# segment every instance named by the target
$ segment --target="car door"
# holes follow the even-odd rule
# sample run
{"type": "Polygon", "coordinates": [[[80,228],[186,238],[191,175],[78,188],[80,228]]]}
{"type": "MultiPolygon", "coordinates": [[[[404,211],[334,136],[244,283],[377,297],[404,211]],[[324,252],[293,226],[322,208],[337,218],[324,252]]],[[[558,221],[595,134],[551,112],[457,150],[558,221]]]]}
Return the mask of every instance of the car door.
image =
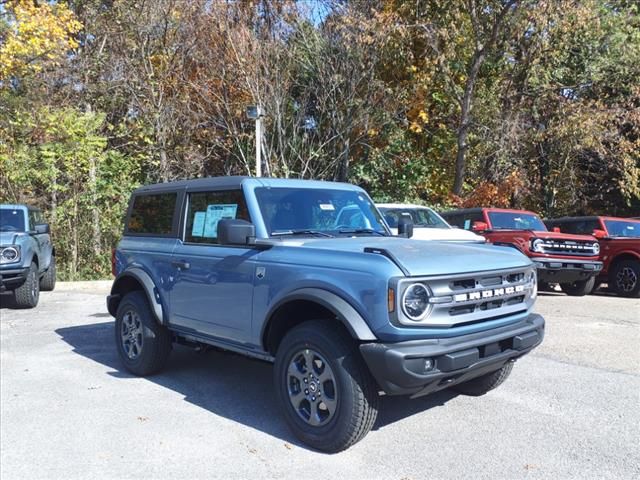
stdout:
{"type": "MultiPolygon", "coordinates": [[[[48,268],[51,260],[52,248],[51,238],[49,233],[34,233],[32,236],[37,244],[38,255],[40,260],[40,271],[44,270],[48,268]]],[[[29,232],[35,232],[36,225],[44,224],[44,220],[40,211],[30,209],[28,210],[29,232]]]]}
{"type": "Polygon", "coordinates": [[[170,295],[170,322],[173,327],[209,336],[243,342],[250,340],[255,262],[259,251],[250,247],[219,245],[217,239],[217,224],[222,218],[250,219],[243,193],[240,189],[217,191],[197,191],[187,192],[184,231],[172,255],[173,283],[170,295]]]}

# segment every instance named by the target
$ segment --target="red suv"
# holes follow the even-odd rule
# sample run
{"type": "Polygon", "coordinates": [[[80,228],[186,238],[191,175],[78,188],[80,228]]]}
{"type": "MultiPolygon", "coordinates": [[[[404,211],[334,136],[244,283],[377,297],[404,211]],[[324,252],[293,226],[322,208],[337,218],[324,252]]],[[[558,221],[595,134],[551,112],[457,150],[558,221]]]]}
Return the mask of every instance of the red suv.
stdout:
{"type": "Polygon", "coordinates": [[[603,268],[596,280],[597,283],[607,283],[618,295],[636,298],[640,298],[640,220],[614,217],[598,216],[588,216],[583,217],[567,217],[549,220],[545,222],[550,228],[559,228],[562,232],[582,234],[583,233],[592,234],[600,241],[600,259],[603,263],[603,268]]]}
{"type": "Polygon", "coordinates": [[[534,213],[529,211],[493,208],[474,208],[449,211],[440,215],[452,225],[479,233],[492,244],[514,247],[530,258],[537,266],[539,286],[544,289],[550,283],[559,283],[563,291],[569,295],[580,296],[587,294],[593,289],[596,277],[602,268],[602,262],[598,261],[600,246],[595,237],[584,235],[563,234],[556,231],[550,232],[540,218],[534,213]]]}

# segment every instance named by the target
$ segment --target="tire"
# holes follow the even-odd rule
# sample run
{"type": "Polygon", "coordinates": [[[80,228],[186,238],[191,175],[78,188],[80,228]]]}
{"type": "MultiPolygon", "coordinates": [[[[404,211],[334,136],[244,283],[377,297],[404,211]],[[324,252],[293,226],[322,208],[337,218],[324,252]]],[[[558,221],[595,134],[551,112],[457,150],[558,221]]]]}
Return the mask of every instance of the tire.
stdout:
{"type": "Polygon", "coordinates": [[[345,330],[337,329],[333,323],[318,321],[308,321],[289,331],[283,339],[277,351],[274,369],[274,381],[278,399],[288,425],[295,435],[306,444],[318,450],[333,453],[346,449],[361,440],[371,429],[376,419],[379,407],[378,387],[361,358],[357,345],[345,330]],[[313,367],[307,368],[311,362],[313,367]]]}
{"type": "Polygon", "coordinates": [[[500,369],[465,382],[451,387],[454,390],[460,393],[471,396],[479,396],[483,395],[499,386],[507,379],[511,372],[513,367],[513,363],[509,362],[500,369]]]}
{"type": "Polygon", "coordinates": [[[609,286],[617,295],[632,298],[640,298],[640,261],[636,260],[623,260],[617,263],[610,274],[609,282],[609,286]]]}
{"type": "Polygon", "coordinates": [[[40,290],[39,286],[38,269],[37,265],[32,262],[30,266],[24,283],[15,289],[14,292],[15,307],[24,309],[36,307],[38,303],[40,290]]]}
{"type": "Polygon", "coordinates": [[[592,277],[587,280],[578,281],[571,283],[561,283],[560,285],[563,292],[570,296],[583,296],[588,294],[592,291],[595,284],[595,277],[592,277]]]}
{"type": "Polygon", "coordinates": [[[55,287],[56,281],[56,267],[55,256],[51,256],[51,261],[49,267],[43,276],[40,280],[40,291],[53,291],[55,287]]]}
{"type": "Polygon", "coordinates": [[[115,324],[115,337],[118,353],[122,362],[127,370],[136,375],[141,376],[151,375],[158,372],[165,366],[172,348],[171,335],[167,328],[158,324],[148,304],[146,295],[141,291],[134,291],[124,296],[118,307],[115,324]]]}

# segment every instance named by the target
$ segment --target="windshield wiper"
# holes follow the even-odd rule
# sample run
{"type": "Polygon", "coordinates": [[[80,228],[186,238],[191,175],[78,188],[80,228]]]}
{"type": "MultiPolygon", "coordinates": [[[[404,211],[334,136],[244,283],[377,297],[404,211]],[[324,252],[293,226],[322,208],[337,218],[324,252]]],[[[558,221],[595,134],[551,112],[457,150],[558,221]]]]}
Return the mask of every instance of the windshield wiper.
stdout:
{"type": "Polygon", "coordinates": [[[297,229],[293,230],[289,230],[275,231],[271,233],[271,236],[300,235],[315,235],[325,237],[333,237],[333,235],[321,231],[309,229],[297,229]]]}
{"type": "Polygon", "coordinates": [[[363,228],[361,229],[344,229],[338,230],[338,233],[343,234],[376,234],[382,236],[387,236],[387,234],[386,233],[371,229],[363,228]]]}

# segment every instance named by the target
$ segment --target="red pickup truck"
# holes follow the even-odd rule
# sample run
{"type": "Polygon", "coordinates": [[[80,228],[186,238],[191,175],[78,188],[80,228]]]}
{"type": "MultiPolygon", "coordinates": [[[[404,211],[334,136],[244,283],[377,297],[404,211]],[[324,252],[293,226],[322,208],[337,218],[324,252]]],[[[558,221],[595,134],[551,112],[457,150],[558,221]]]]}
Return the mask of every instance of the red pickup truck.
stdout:
{"type": "Polygon", "coordinates": [[[583,217],[565,217],[544,221],[551,228],[557,228],[563,232],[581,234],[585,233],[594,235],[599,241],[600,247],[600,259],[603,263],[603,268],[595,283],[605,283],[620,296],[640,298],[640,220],[614,217],[598,216],[585,216],[583,217]]]}
{"type": "Polygon", "coordinates": [[[600,246],[594,236],[566,234],[548,230],[542,220],[534,213],[529,211],[493,208],[457,209],[440,214],[451,225],[473,231],[485,237],[489,243],[517,248],[537,265],[539,287],[545,288],[551,283],[558,283],[564,292],[573,296],[580,296],[590,293],[594,286],[596,277],[602,269],[602,262],[598,261],[600,246]]]}

